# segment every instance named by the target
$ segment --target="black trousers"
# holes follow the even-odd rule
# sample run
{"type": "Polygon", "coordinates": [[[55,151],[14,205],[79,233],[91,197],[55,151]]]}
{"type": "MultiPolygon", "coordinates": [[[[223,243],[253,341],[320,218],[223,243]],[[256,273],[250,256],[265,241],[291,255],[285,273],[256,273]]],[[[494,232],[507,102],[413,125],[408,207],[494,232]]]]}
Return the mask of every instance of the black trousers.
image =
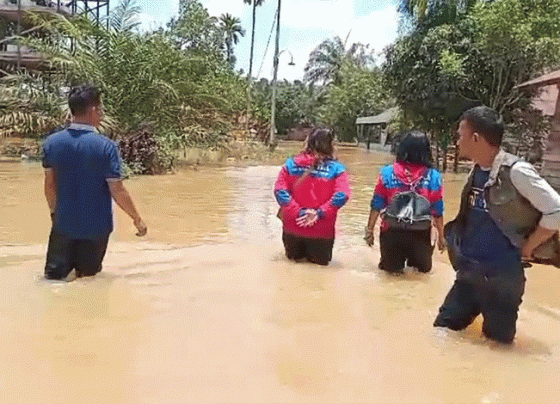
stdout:
{"type": "Polygon", "coordinates": [[[445,299],[434,322],[435,327],[445,327],[457,331],[465,328],[472,323],[479,314],[483,314],[483,334],[488,338],[503,343],[509,344],[514,340],[519,307],[521,303],[525,285],[525,278],[520,259],[513,262],[496,262],[496,267],[492,268],[473,265],[459,265],[455,282],[445,299]]]}
{"type": "Polygon", "coordinates": [[[417,268],[421,272],[428,273],[432,267],[432,261],[433,247],[431,244],[431,229],[425,230],[416,230],[388,229],[380,233],[380,244],[381,260],[379,267],[384,270],[391,273],[397,273],[402,271],[406,265],[417,268]]]}
{"type": "Polygon", "coordinates": [[[297,260],[305,258],[310,262],[322,265],[328,265],[332,258],[332,252],[334,244],[334,239],[319,239],[300,237],[283,232],[282,237],[287,257],[292,260],[297,260]]]}
{"type": "Polygon", "coordinates": [[[89,240],[71,239],[64,235],[51,230],[49,241],[45,269],[45,278],[55,280],[61,280],[67,277],[70,272],[75,268],[77,277],[93,276],[102,270],[102,262],[106,252],[109,235],[96,240],[89,240]]]}

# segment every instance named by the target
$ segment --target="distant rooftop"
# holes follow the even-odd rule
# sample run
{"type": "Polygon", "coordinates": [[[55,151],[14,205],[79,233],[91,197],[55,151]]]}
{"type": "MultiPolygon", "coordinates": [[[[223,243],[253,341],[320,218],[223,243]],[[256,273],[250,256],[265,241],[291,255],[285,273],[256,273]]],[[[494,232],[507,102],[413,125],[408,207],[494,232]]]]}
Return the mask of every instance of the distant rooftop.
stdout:
{"type": "Polygon", "coordinates": [[[361,117],[356,119],[356,124],[379,124],[388,123],[395,117],[398,112],[398,107],[393,107],[388,109],[380,114],[373,116],[361,117]]]}
{"type": "Polygon", "coordinates": [[[551,85],[560,85],[560,70],[555,71],[536,78],[532,80],[528,81],[517,86],[517,88],[523,89],[524,88],[539,87],[551,85]]]}
{"type": "Polygon", "coordinates": [[[555,113],[555,109],[559,94],[558,86],[560,85],[560,70],[557,70],[521,84],[515,87],[521,89],[527,89],[542,88],[542,92],[533,99],[532,106],[541,111],[546,116],[553,116],[555,113]]]}

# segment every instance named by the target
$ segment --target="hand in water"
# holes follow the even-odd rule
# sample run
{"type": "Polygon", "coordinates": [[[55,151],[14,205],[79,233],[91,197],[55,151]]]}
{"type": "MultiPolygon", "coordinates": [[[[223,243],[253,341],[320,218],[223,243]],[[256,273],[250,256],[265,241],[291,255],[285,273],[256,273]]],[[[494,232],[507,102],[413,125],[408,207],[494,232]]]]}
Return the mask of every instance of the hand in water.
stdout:
{"type": "Polygon", "coordinates": [[[146,224],[141,220],[143,219],[138,219],[134,221],[134,225],[137,229],[138,231],[136,234],[136,236],[141,237],[146,235],[148,230],[146,224]]]}
{"type": "Polygon", "coordinates": [[[319,219],[317,211],[314,209],[306,209],[303,215],[297,218],[296,221],[297,225],[301,227],[312,227],[318,220],[319,219]]]}
{"type": "Polygon", "coordinates": [[[365,229],[365,233],[364,240],[365,240],[367,245],[371,247],[372,246],[374,245],[374,235],[373,230],[366,227],[365,229]]]}

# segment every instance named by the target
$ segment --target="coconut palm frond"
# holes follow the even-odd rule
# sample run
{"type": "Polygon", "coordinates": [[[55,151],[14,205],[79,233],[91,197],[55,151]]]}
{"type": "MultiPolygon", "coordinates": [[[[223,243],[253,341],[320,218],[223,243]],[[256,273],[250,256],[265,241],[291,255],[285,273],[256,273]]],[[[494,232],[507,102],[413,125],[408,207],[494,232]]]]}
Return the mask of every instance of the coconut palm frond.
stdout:
{"type": "Polygon", "coordinates": [[[137,5],[136,0],[121,0],[110,16],[109,21],[110,26],[113,31],[119,33],[126,32],[130,32],[136,29],[140,25],[139,16],[141,8],[137,5]]]}

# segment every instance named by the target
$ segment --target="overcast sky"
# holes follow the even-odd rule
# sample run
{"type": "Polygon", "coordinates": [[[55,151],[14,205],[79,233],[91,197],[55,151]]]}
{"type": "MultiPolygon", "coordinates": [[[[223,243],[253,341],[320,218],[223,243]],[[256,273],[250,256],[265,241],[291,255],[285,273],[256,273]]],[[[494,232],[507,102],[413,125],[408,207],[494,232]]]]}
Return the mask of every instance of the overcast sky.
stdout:
{"type": "MultiPolygon", "coordinates": [[[[361,42],[378,52],[396,39],[398,27],[398,17],[396,9],[397,0],[282,0],[280,50],[289,50],[293,55],[296,66],[288,66],[290,57],[287,51],[280,56],[279,79],[301,79],[310,52],[324,40],[337,35],[344,39],[349,34],[348,43],[361,42]]],[[[257,75],[264,59],[263,66],[259,76],[270,78],[272,74],[272,56],[274,48],[274,35],[272,38],[265,57],[265,50],[270,33],[278,0],[265,0],[265,4],[257,9],[257,22],[255,42],[255,56],[253,64],[253,76],[257,75]]],[[[248,71],[250,47],[251,15],[251,7],[240,0],[200,0],[211,15],[218,16],[224,13],[229,13],[240,18],[247,33],[235,48],[237,60],[236,68],[248,71]]],[[[138,5],[142,8],[141,20],[144,28],[156,28],[163,25],[173,16],[177,15],[179,0],[137,0],[138,5]]]]}

